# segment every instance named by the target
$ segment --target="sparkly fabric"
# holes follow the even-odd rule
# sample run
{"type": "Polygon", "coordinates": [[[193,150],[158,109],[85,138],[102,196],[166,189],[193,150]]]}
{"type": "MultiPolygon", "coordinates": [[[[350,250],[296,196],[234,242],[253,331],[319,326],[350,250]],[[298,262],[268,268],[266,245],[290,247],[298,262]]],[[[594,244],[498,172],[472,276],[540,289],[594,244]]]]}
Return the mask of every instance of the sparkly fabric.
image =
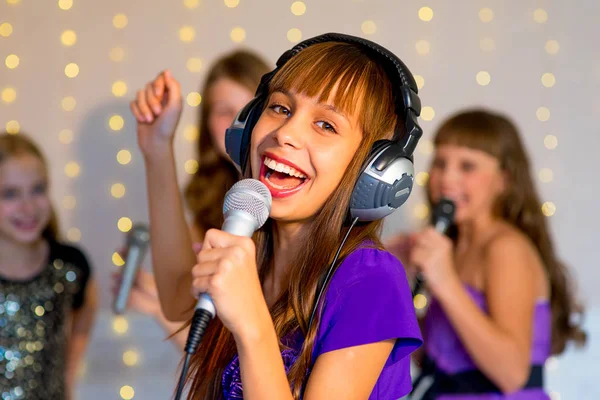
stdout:
{"type": "Polygon", "coordinates": [[[51,242],[49,259],[46,267],[35,277],[22,281],[10,280],[0,277],[0,400],[65,400],[65,368],[68,333],[72,311],[82,305],[84,289],[90,274],[89,266],[84,255],[75,248],[51,242]]]}
{"type": "MultiPolygon", "coordinates": [[[[399,399],[411,390],[410,363],[410,354],[420,346],[422,341],[404,269],[398,260],[389,253],[365,245],[348,255],[334,273],[325,295],[312,357],[314,361],[322,354],[344,348],[395,339],[395,344],[368,400],[399,399]]],[[[225,400],[236,400],[243,399],[243,394],[238,355],[236,355],[224,371],[222,378],[223,395],[225,400]]],[[[284,349],[282,353],[286,373],[298,358],[304,339],[299,331],[281,339],[284,349]]]]}
{"type": "MultiPolygon", "coordinates": [[[[225,399],[232,400],[243,400],[243,391],[240,370],[239,359],[237,355],[236,355],[223,373],[222,384],[225,399]]],[[[299,351],[303,342],[303,338],[301,333],[297,332],[284,339],[283,341],[286,346],[291,346],[285,348],[281,353],[283,360],[286,373],[288,373],[291,367],[297,359],[299,355],[299,351]]]]}

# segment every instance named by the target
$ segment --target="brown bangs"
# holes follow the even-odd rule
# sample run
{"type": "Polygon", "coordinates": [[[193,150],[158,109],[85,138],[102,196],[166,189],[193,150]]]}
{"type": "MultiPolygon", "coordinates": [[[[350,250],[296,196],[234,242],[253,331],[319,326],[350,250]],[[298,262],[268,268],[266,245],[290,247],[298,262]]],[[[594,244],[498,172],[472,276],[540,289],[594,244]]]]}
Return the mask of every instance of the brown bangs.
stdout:
{"type": "Polygon", "coordinates": [[[502,161],[504,157],[508,143],[504,143],[507,135],[503,134],[512,127],[506,126],[503,120],[498,116],[492,115],[488,112],[481,110],[475,110],[470,112],[457,115],[449,120],[440,127],[434,141],[434,146],[447,145],[451,145],[462,146],[485,152],[502,161]]]}
{"type": "Polygon", "coordinates": [[[367,56],[362,49],[350,44],[328,42],[311,46],[303,50],[286,63],[276,74],[271,82],[269,90],[270,94],[276,91],[293,92],[299,93],[309,97],[317,97],[319,102],[327,102],[333,93],[333,104],[347,115],[357,115],[359,123],[364,132],[369,132],[383,120],[389,121],[384,128],[391,132],[396,121],[391,84],[383,68],[376,62],[367,56]],[[335,88],[345,88],[339,91],[335,88]]]}

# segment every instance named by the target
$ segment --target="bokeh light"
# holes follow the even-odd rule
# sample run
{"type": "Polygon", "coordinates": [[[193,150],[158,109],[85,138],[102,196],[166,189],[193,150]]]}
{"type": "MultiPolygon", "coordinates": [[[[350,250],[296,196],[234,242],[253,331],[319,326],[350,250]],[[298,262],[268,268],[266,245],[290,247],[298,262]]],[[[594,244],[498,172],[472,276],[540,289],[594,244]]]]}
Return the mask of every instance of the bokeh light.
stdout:
{"type": "Polygon", "coordinates": [[[122,399],[125,400],[130,400],[134,398],[135,391],[134,390],[131,386],[126,385],[126,386],[121,387],[120,392],[119,392],[122,399]]]}
{"type": "Polygon", "coordinates": [[[64,71],[65,75],[70,78],[75,78],[79,73],[79,66],[75,63],[70,63],[66,65],[64,71]]]}
{"type": "Polygon", "coordinates": [[[479,71],[476,75],[476,80],[478,84],[482,86],[486,86],[490,83],[491,79],[489,72],[485,71],[479,71]]]}
{"type": "Polygon", "coordinates": [[[370,20],[365,20],[361,25],[361,29],[363,33],[367,35],[371,35],[375,33],[377,29],[377,27],[374,21],[370,20]]]}
{"type": "Polygon", "coordinates": [[[542,85],[545,87],[550,88],[554,86],[556,82],[555,76],[551,73],[544,73],[541,78],[542,85]]]}
{"type": "Polygon", "coordinates": [[[426,40],[418,40],[415,44],[415,46],[417,53],[421,55],[425,55],[429,53],[430,51],[430,43],[426,40]]]}
{"type": "Polygon", "coordinates": [[[186,64],[187,69],[191,72],[200,72],[202,68],[202,61],[200,58],[192,57],[193,58],[189,58],[186,64]]]}
{"type": "Polygon", "coordinates": [[[554,215],[556,211],[556,205],[552,202],[548,202],[550,201],[543,203],[542,208],[542,212],[545,216],[549,217],[554,215]]]}
{"type": "Polygon", "coordinates": [[[239,43],[244,41],[246,37],[246,33],[244,29],[240,27],[236,27],[231,30],[230,37],[233,42],[239,43]]]}
{"type": "Polygon", "coordinates": [[[77,39],[77,37],[76,33],[72,30],[65,30],[61,35],[61,42],[64,46],[68,47],[72,46],[76,43],[77,39]]]}
{"type": "Polygon", "coordinates": [[[115,266],[120,267],[124,265],[125,263],[125,262],[122,257],[118,252],[114,252],[111,257],[112,261],[115,266]]]}
{"type": "Polygon", "coordinates": [[[302,38],[302,33],[299,29],[295,28],[291,28],[287,33],[287,38],[291,43],[295,43],[299,42],[302,38]]]}
{"type": "Polygon", "coordinates": [[[544,146],[548,149],[552,150],[556,148],[558,144],[558,140],[556,136],[552,135],[549,134],[544,137],[544,146]]]}
{"type": "Polygon", "coordinates": [[[123,117],[117,114],[110,116],[108,124],[110,129],[114,131],[118,131],[122,129],[124,125],[124,121],[123,117]]]}
{"type": "Polygon", "coordinates": [[[20,62],[20,60],[18,56],[14,54],[9,54],[5,59],[5,63],[6,67],[10,69],[14,69],[17,68],[20,62]]]}
{"type": "Polygon", "coordinates": [[[81,231],[77,228],[70,228],[67,232],[67,239],[72,242],[77,242],[81,240],[81,231]]]}
{"type": "Polygon", "coordinates": [[[61,106],[63,110],[68,112],[74,110],[76,106],[76,99],[72,96],[68,96],[64,98],[63,98],[61,102],[61,106]]]}
{"type": "Polygon", "coordinates": [[[59,133],[59,141],[64,144],[68,144],[72,142],[73,138],[73,133],[71,130],[65,129],[59,133]]]}
{"type": "Polygon", "coordinates": [[[179,37],[182,42],[184,42],[188,43],[193,41],[195,37],[195,29],[191,26],[183,26],[179,31],[179,37]]]}
{"type": "Polygon", "coordinates": [[[197,92],[192,92],[187,95],[186,100],[187,104],[192,107],[196,107],[200,105],[202,100],[202,99],[201,95],[197,92]]]}
{"type": "Polygon", "coordinates": [[[65,196],[63,199],[62,204],[65,209],[70,210],[74,209],[76,206],[77,202],[75,197],[68,195],[70,196],[65,196]]]}
{"type": "Polygon", "coordinates": [[[80,175],[80,167],[78,163],[74,162],[71,162],[67,163],[64,169],[66,175],[71,178],[74,178],[80,175]]]}
{"type": "Polygon", "coordinates": [[[421,7],[418,12],[418,15],[421,20],[427,22],[431,21],[433,17],[433,10],[429,7],[421,7]]]}
{"type": "Polygon", "coordinates": [[[427,304],[427,299],[425,295],[418,293],[413,299],[413,303],[415,308],[420,310],[425,308],[427,304]]]}
{"type": "Polygon", "coordinates": [[[429,213],[429,207],[425,204],[422,203],[415,206],[414,210],[414,214],[416,218],[420,219],[424,219],[428,217],[429,213]]]}
{"type": "Polygon", "coordinates": [[[132,222],[130,218],[126,217],[121,217],[118,221],[117,225],[118,229],[122,232],[128,232],[131,230],[132,226],[132,222]]]}
{"type": "Polygon", "coordinates": [[[187,173],[191,175],[196,173],[199,167],[198,161],[193,159],[189,159],[191,160],[187,160],[184,165],[184,168],[187,173]]]}
{"type": "Polygon", "coordinates": [[[197,126],[193,125],[190,124],[185,127],[183,132],[184,134],[184,138],[188,141],[192,142],[198,139],[199,135],[199,132],[197,126]]]}
{"type": "Polygon", "coordinates": [[[73,0],[59,0],[58,3],[59,8],[63,10],[70,10],[73,4],[73,0]]]}
{"type": "Polygon", "coordinates": [[[125,186],[121,183],[116,183],[112,185],[111,186],[111,195],[115,198],[121,198],[125,195],[126,191],[126,190],[125,186]]]}
{"type": "Polygon", "coordinates": [[[122,29],[126,27],[128,23],[128,19],[126,15],[121,13],[117,14],[113,17],[113,26],[117,29],[122,29]]]}
{"type": "Polygon", "coordinates": [[[139,360],[139,356],[137,352],[133,350],[128,350],[123,353],[123,357],[122,358],[125,365],[131,367],[137,365],[139,360]]]}
{"type": "Polygon", "coordinates": [[[534,11],[533,16],[534,21],[541,24],[546,22],[548,18],[547,12],[543,9],[539,8],[534,11]]]}
{"type": "Polygon", "coordinates": [[[426,186],[429,179],[429,173],[427,172],[421,171],[416,174],[415,181],[419,186],[426,186]]]}
{"type": "Polygon", "coordinates": [[[109,57],[110,59],[115,62],[119,62],[123,61],[125,54],[125,52],[123,48],[119,47],[116,47],[110,50],[109,57]]]}
{"type": "Polygon", "coordinates": [[[548,108],[544,107],[539,107],[536,111],[536,116],[539,121],[544,122],[549,120],[550,116],[550,111],[548,108]]]}
{"type": "Polygon", "coordinates": [[[479,17],[482,22],[486,23],[492,21],[494,17],[494,15],[493,11],[489,8],[481,8],[479,12],[479,17]]]}
{"type": "Polygon", "coordinates": [[[2,101],[7,104],[13,103],[16,99],[17,95],[17,93],[15,89],[11,87],[7,87],[2,90],[1,95],[2,101]]]}
{"type": "Polygon", "coordinates": [[[424,121],[429,121],[433,120],[435,116],[435,112],[433,108],[430,106],[426,106],[422,108],[420,116],[424,121]]]}
{"type": "Polygon", "coordinates": [[[291,11],[293,15],[299,16],[303,15],[306,11],[306,4],[301,1],[296,1],[292,3],[291,7],[291,11]]]}
{"type": "Polygon", "coordinates": [[[10,134],[18,134],[20,131],[20,125],[18,121],[14,120],[11,120],[7,122],[5,126],[6,132],[10,134]]]}
{"type": "Polygon", "coordinates": [[[116,157],[119,164],[124,165],[129,164],[131,161],[132,157],[131,152],[125,149],[121,149],[117,154],[117,157],[116,157]]]}
{"type": "Polygon", "coordinates": [[[113,331],[118,334],[121,335],[127,332],[129,327],[127,319],[121,316],[116,316],[113,320],[113,331]]]}
{"type": "Polygon", "coordinates": [[[12,34],[13,30],[13,28],[11,24],[7,22],[4,22],[0,24],[0,36],[4,37],[8,37],[12,34]]]}

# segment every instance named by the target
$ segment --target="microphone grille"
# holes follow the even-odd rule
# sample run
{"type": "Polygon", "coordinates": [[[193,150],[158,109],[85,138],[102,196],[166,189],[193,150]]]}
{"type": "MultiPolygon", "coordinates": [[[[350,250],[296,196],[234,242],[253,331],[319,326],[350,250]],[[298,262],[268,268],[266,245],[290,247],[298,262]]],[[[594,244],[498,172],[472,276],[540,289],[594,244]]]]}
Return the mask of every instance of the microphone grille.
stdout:
{"type": "Polygon", "coordinates": [[[434,219],[446,218],[452,223],[454,219],[455,209],[455,205],[453,201],[449,199],[442,198],[439,202],[434,209],[434,219]]]}
{"type": "Polygon", "coordinates": [[[133,227],[129,232],[128,237],[130,244],[136,243],[139,245],[143,245],[149,242],[150,238],[150,234],[147,225],[140,223],[136,223],[133,227]]]}
{"type": "Polygon", "coordinates": [[[258,227],[264,225],[269,216],[271,207],[272,199],[270,192],[266,186],[260,181],[253,179],[245,179],[235,183],[227,193],[225,197],[223,209],[224,216],[232,210],[242,211],[246,212],[258,221],[258,227]]]}

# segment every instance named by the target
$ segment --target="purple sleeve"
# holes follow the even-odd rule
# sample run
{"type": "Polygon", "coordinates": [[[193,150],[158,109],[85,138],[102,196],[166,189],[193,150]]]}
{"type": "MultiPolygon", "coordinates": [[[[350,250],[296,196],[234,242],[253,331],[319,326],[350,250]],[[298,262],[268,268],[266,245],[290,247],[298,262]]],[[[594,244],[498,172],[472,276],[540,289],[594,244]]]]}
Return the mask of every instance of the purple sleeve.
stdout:
{"type": "Polygon", "coordinates": [[[400,262],[388,252],[372,248],[360,248],[346,257],[333,276],[325,296],[314,352],[314,359],[323,353],[344,348],[378,342],[396,338],[396,342],[386,366],[393,364],[406,357],[423,343],[412,301],[412,298],[404,269],[400,262]]]}

